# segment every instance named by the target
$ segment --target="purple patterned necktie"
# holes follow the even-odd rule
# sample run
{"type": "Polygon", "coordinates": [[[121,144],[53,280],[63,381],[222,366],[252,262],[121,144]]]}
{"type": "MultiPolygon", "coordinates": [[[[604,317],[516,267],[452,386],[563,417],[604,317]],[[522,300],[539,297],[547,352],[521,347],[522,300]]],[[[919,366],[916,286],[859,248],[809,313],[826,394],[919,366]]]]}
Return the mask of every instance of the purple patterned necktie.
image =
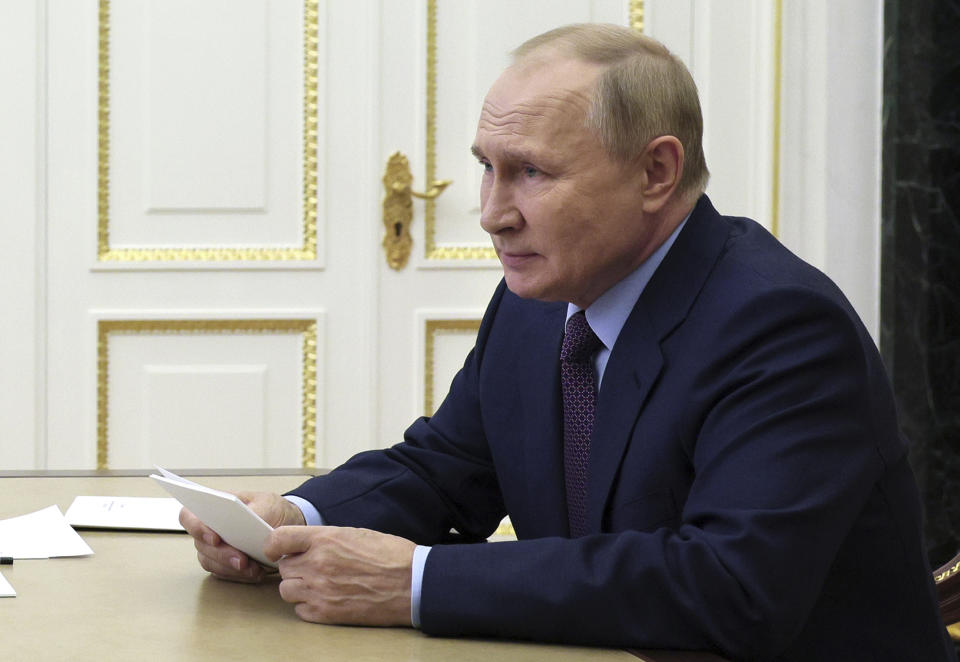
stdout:
{"type": "Polygon", "coordinates": [[[593,332],[586,319],[584,311],[578,311],[568,320],[561,350],[561,377],[564,417],[564,468],[568,515],[571,537],[577,537],[585,534],[586,483],[590,450],[590,442],[594,426],[597,390],[592,356],[602,343],[593,332]]]}

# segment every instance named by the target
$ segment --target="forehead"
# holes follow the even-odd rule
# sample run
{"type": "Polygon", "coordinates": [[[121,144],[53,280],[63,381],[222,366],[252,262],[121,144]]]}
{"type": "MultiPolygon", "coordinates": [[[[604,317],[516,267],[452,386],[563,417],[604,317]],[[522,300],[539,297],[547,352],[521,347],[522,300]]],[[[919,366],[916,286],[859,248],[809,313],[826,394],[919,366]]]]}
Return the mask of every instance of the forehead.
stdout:
{"type": "Polygon", "coordinates": [[[504,135],[520,136],[537,134],[565,133],[583,126],[591,107],[596,80],[601,70],[598,66],[570,59],[554,60],[523,61],[508,68],[492,86],[484,101],[478,126],[478,137],[504,135]]]}

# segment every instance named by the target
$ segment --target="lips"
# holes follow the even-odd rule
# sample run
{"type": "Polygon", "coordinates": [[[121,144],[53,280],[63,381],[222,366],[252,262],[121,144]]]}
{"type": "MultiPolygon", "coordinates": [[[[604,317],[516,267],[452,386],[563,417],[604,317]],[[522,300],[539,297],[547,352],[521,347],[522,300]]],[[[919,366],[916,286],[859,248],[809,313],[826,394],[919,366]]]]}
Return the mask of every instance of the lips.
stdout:
{"type": "Polygon", "coordinates": [[[502,264],[506,267],[513,268],[519,268],[524,266],[538,256],[538,253],[528,253],[513,251],[501,251],[499,254],[502,264]]]}

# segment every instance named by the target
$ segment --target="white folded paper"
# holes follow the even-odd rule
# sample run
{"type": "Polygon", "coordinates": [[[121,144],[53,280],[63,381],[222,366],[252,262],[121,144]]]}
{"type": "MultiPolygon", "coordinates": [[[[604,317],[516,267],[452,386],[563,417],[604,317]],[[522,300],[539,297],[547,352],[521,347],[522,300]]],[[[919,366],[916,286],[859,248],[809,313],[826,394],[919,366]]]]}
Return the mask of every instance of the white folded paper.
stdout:
{"type": "Polygon", "coordinates": [[[36,512],[0,521],[0,556],[8,556],[18,559],[31,559],[70,556],[92,555],[93,551],[81,537],[70,527],[57,505],[52,505],[36,512]]]}
{"type": "Polygon", "coordinates": [[[16,592],[10,583],[6,579],[1,573],[0,576],[0,597],[16,597],[16,592]]]}
{"type": "Polygon", "coordinates": [[[178,520],[181,504],[174,498],[156,497],[77,496],[64,515],[68,523],[75,528],[88,528],[163,531],[184,531],[178,520]]]}
{"type": "Polygon", "coordinates": [[[157,467],[162,475],[152,474],[150,477],[159,483],[162,487],[222,538],[225,542],[265,565],[276,568],[276,564],[267,559],[263,551],[272,527],[261,518],[235,495],[200,485],[161,468],[157,467]]]}

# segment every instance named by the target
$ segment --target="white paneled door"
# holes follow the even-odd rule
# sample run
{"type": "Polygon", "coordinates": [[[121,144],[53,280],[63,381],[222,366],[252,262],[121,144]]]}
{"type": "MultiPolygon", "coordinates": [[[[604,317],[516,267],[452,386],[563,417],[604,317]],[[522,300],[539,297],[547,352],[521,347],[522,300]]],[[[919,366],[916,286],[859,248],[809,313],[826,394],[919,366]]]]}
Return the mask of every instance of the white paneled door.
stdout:
{"type": "Polygon", "coordinates": [[[732,212],[753,216],[770,226],[777,209],[774,52],[777,2],[762,0],[720,3],[625,0],[72,0],[0,1],[0,181],[0,238],[6,247],[0,282],[0,469],[43,468],[255,468],[335,465],[356,452],[397,442],[413,417],[433,411],[472,343],[483,309],[501,274],[488,239],[479,227],[479,167],[469,153],[481,100],[513,48],[529,36],[568,22],[602,21],[642,27],[666,40],[692,67],[705,100],[708,156],[716,176],[709,192],[732,212]]]}

